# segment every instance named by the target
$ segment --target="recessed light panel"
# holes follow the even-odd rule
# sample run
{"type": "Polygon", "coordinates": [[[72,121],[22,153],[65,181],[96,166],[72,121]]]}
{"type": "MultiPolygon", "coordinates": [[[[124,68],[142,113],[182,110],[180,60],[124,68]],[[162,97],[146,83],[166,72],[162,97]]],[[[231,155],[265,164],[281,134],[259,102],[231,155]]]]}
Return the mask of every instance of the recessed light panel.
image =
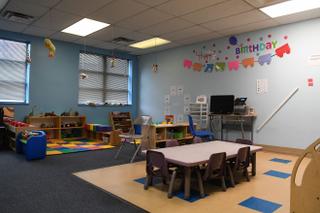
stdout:
{"type": "Polygon", "coordinates": [[[84,37],[97,31],[109,26],[110,24],[93,20],[92,19],[84,18],[70,26],[63,30],[62,31],[62,32],[80,36],[84,37]]]}
{"type": "Polygon", "coordinates": [[[168,40],[157,37],[156,37],[154,38],[153,38],[139,42],[132,44],[129,46],[136,48],[143,49],[155,47],[160,46],[171,42],[168,40]]]}

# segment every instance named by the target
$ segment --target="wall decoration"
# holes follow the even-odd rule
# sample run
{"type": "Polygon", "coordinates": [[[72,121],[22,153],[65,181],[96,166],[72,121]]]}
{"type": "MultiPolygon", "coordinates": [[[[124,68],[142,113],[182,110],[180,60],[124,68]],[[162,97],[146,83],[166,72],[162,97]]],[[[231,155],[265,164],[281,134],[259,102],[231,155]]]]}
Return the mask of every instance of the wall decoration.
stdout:
{"type": "Polygon", "coordinates": [[[206,104],[207,103],[207,99],[206,95],[199,95],[198,97],[197,95],[196,102],[196,103],[201,104],[206,104]]]}
{"type": "Polygon", "coordinates": [[[176,96],[177,94],[177,87],[175,86],[170,86],[170,95],[172,96],[176,96]]]}
{"type": "MultiPolygon", "coordinates": [[[[288,43],[279,46],[280,42],[278,40],[274,39],[271,40],[271,34],[269,34],[267,40],[264,40],[263,36],[258,37],[258,42],[254,42],[251,38],[247,38],[243,43],[238,44],[238,40],[236,36],[231,36],[229,39],[229,44],[222,49],[227,52],[222,52],[221,49],[215,50],[216,45],[214,44],[212,45],[213,49],[206,50],[207,46],[202,46],[200,50],[193,50],[193,53],[196,59],[194,62],[190,59],[185,59],[183,63],[184,68],[190,69],[192,67],[193,70],[199,72],[204,71],[202,72],[212,73],[213,69],[218,72],[223,72],[227,63],[229,71],[238,71],[241,63],[244,68],[254,67],[256,62],[261,65],[270,64],[274,56],[281,58],[286,54],[291,54],[291,49],[288,43]],[[220,62],[218,61],[224,57],[225,62],[220,62]],[[232,53],[236,54],[232,58],[232,53]],[[239,56],[248,56],[243,58],[239,56]],[[218,55],[214,54],[218,51],[218,55]],[[250,54],[249,56],[246,55],[250,54]]],[[[281,36],[281,39],[287,40],[289,36],[285,35],[286,36],[281,36]]],[[[320,64],[320,58],[318,63],[320,64]]]]}
{"type": "Polygon", "coordinates": [[[194,63],[192,66],[194,71],[196,71],[200,72],[202,70],[202,66],[204,66],[200,63],[194,63]]]}
{"type": "Polygon", "coordinates": [[[263,94],[268,92],[268,80],[266,79],[257,79],[256,88],[257,94],[263,94]]]}
{"type": "Polygon", "coordinates": [[[185,59],[183,63],[184,68],[190,69],[192,66],[192,61],[188,59],[185,59]]]}
{"type": "Polygon", "coordinates": [[[191,95],[189,94],[185,94],[184,97],[184,104],[187,105],[190,103],[191,103],[191,95]]]}
{"type": "Polygon", "coordinates": [[[45,38],[47,39],[44,39],[44,44],[45,46],[49,51],[48,57],[51,58],[53,58],[55,55],[56,49],[54,45],[50,39],[49,38],[45,38]]]}
{"type": "Polygon", "coordinates": [[[165,95],[164,98],[164,103],[166,104],[170,104],[170,95],[165,95]]]}
{"type": "Polygon", "coordinates": [[[219,62],[215,64],[215,71],[216,71],[219,72],[217,71],[223,72],[225,69],[226,63],[222,62],[219,62]]]}
{"type": "Polygon", "coordinates": [[[189,114],[190,113],[190,109],[189,105],[185,105],[184,108],[184,114],[189,114]]]}
{"type": "Polygon", "coordinates": [[[183,86],[179,85],[178,87],[177,85],[177,94],[178,96],[183,95],[184,90],[183,86]]]}
{"type": "Polygon", "coordinates": [[[214,64],[206,64],[206,66],[204,72],[212,72],[213,70],[213,68],[214,64]]]}
{"type": "Polygon", "coordinates": [[[309,87],[313,87],[314,82],[313,79],[314,78],[309,78],[307,81],[309,87]]]}
{"type": "Polygon", "coordinates": [[[308,64],[311,66],[320,66],[320,53],[312,55],[311,55],[308,60],[308,64]]]}

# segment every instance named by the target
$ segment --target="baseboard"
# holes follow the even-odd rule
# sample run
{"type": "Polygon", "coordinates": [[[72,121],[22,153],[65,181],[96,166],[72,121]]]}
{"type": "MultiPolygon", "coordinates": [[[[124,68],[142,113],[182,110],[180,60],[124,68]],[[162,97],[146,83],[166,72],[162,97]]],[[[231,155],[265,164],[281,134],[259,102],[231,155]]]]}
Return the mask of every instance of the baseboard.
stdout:
{"type": "Polygon", "coordinates": [[[276,146],[260,144],[256,144],[254,145],[262,146],[264,151],[274,152],[284,154],[294,155],[299,156],[303,153],[304,149],[295,148],[285,147],[276,146]]]}

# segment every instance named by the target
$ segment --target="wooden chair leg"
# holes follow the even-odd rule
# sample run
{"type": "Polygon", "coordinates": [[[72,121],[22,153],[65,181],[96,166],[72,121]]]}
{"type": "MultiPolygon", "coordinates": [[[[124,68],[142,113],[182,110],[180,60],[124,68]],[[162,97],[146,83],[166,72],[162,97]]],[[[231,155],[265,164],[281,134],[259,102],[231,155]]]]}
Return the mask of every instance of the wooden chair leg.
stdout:
{"type": "Polygon", "coordinates": [[[231,169],[230,165],[227,165],[227,168],[229,175],[231,183],[231,186],[234,187],[235,186],[234,177],[234,176],[231,169]]]}
{"type": "Polygon", "coordinates": [[[221,178],[221,184],[224,192],[225,191],[227,190],[227,189],[225,181],[225,177],[223,175],[221,178]]]}
{"type": "Polygon", "coordinates": [[[168,192],[168,196],[167,194],[168,198],[172,199],[170,198],[172,198],[172,193],[175,179],[176,175],[176,171],[173,171],[170,181],[168,192]]]}
{"type": "Polygon", "coordinates": [[[244,174],[248,182],[250,181],[249,174],[248,173],[248,169],[246,167],[244,170],[244,174]]]}

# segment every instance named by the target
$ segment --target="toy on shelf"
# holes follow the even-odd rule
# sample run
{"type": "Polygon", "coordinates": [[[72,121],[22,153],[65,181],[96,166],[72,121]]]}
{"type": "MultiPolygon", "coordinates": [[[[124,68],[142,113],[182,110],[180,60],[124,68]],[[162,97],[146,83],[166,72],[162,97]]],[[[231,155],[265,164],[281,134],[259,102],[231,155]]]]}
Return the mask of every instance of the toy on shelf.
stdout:
{"type": "Polygon", "coordinates": [[[165,115],[165,120],[167,124],[173,124],[174,122],[174,115],[165,115]]]}
{"type": "Polygon", "coordinates": [[[46,154],[47,141],[45,132],[41,131],[23,131],[18,134],[18,135],[16,139],[16,152],[22,154],[24,154],[26,159],[28,160],[41,159],[45,158],[46,154]]]}

